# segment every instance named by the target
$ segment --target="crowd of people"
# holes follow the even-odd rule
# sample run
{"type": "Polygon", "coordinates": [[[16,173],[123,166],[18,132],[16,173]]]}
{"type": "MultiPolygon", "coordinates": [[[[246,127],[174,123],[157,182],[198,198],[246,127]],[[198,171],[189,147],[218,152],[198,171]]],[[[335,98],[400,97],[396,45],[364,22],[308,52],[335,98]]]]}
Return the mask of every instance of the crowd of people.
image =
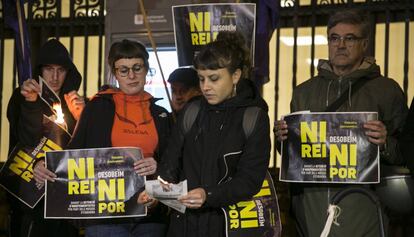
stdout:
{"type": "MultiPolygon", "coordinates": [[[[79,236],[79,228],[83,228],[85,237],[112,236],[116,237],[208,236],[215,237],[226,236],[224,216],[221,208],[250,198],[258,192],[264,180],[270,156],[270,129],[267,104],[262,98],[252,79],[250,54],[241,35],[234,33],[220,33],[216,40],[205,45],[195,57],[193,67],[176,69],[168,78],[172,91],[172,109],[176,116],[176,122],[168,111],[156,104],[157,99],[144,90],[149,64],[149,55],[144,45],[136,41],[126,39],[112,44],[108,56],[108,65],[119,86],[106,86],[91,98],[86,100],[77,93],[81,82],[81,77],[64,46],[56,39],[49,40],[40,50],[34,79],[27,79],[13,94],[8,106],[7,115],[10,125],[10,151],[18,143],[33,147],[40,141],[43,115],[52,116],[53,112],[39,97],[40,88],[37,75],[40,75],[53,91],[60,97],[68,131],[73,136],[65,149],[104,148],[109,147],[140,147],[143,151],[144,158],[134,163],[133,168],[137,176],[146,176],[147,180],[158,178],[166,183],[178,183],[184,180],[188,181],[188,193],[177,200],[187,208],[185,214],[172,210],[147,195],[145,191],[137,190],[137,205],[148,205],[148,214],[141,218],[126,218],[73,221],[44,219],[42,202],[33,209],[27,208],[12,196],[11,237],[79,236]],[[249,107],[258,107],[257,120],[248,138],[243,130],[243,115],[249,107]],[[188,129],[185,125],[185,113],[194,103],[199,108],[194,121],[188,129]]],[[[367,111],[378,112],[378,119],[366,122],[363,128],[370,142],[379,147],[381,163],[392,165],[406,165],[414,171],[414,163],[410,156],[413,152],[414,142],[413,120],[414,100],[409,111],[403,91],[395,81],[382,75],[374,58],[365,56],[369,41],[371,27],[366,15],[354,10],[335,12],[330,18],[327,28],[329,59],[319,61],[318,75],[297,86],[292,93],[291,112],[306,110],[313,112],[350,112],[367,111]],[[344,94],[346,99],[335,108],[330,107],[344,94]]],[[[344,184],[292,184],[290,188],[292,213],[296,224],[298,236],[319,236],[323,230],[331,197],[348,186],[344,184]]],[[[330,236],[380,236],[376,207],[368,198],[360,194],[351,194],[341,204],[344,210],[339,218],[340,226],[333,225],[330,236]]],[[[33,164],[34,178],[40,186],[46,181],[54,182],[56,174],[46,168],[44,159],[33,164]]],[[[279,120],[274,123],[273,130],[278,143],[288,139],[288,127],[285,121],[279,120]]]]}

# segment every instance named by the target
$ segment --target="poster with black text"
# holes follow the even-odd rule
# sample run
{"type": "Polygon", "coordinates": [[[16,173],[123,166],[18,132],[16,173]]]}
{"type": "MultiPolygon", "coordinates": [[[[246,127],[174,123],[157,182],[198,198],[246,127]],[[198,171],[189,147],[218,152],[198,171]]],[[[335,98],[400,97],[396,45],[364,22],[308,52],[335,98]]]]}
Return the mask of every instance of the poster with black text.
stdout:
{"type": "Polygon", "coordinates": [[[280,219],[280,215],[276,191],[270,174],[266,171],[266,176],[264,181],[260,190],[252,199],[239,202],[233,205],[230,205],[223,209],[226,218],[226,237],[249,237],[253,236],[258,237],[280,237],[281,235],[282,227],[280,219]]]}
{"type": "Polygon", "coordinates": [[[376,112],[339,112],[313,113],[305,112],[303,113],[295,113],[287,115],[283,118],[286,122],[288,126],[288,139],[282,142],[282,150],[280,180],[290,182],[327,183],[379,183],[379,149],[377,145],[369,141],[363,126],[367,121],[376,120],[378,116],[376,112]]]}
{"type": "Polygon", "coordinates": [[[134,147],[117,147],[115,148],[107,148],[85,149],[55,151],[46,153],[46,167],[57,175],[55,182],[46,182],[45,209],[45,218],[74,219],[86,219],[126,217],[146,216],[146,208],[142,205],[137,204],[137,198],[139,193],[144,190],[145,178],[136,174],[133,168],[133,163],[143,157],[141,149],[134,147]]]}
{"type": "Polygon", "coordinates": [[[252,62],[254,58],[255,26],[255,4],[251,3],[216,3],[212,4],[199,4],[189,5],[173,6],[173,16],[175,40],[178,57],[179,66],[188,66],[193,64],[194,57],[200,50],[203,46],[216,39],[217,35],[221,32],[238,32],[242,34],[246,42],[246,47],[250,49],[252,62]]]}
{"type": "Polygon", "coordinates": [[[40,201],[44,194],[44,186],[37,187],[33,175],[33,165],[36,160],[45,158],[45,151],[58,150],[62,150],[68,143],[71,137],[67,131],[53,121],[48,117],[44,115],[42,125],[42,136],[38,144],[34,147],[23,146],[22,144],[18,143],[10,154],[6,162],[3,166],[0,172],[0,185],[4,187],[9,193],[31,208],[32,208],[40,201]]]}

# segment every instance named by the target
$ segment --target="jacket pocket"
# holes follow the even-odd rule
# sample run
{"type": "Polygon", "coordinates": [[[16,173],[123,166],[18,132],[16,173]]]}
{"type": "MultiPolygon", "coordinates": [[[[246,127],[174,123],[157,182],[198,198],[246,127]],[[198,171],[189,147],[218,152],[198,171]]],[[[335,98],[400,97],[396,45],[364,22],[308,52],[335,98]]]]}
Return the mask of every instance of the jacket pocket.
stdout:
{"type": "Polygon", "coordinates": [[[224,172],[223,176],[220,180],[219,183],[227,182],[227,181],[231,180],[233,175],[235,172],[237,168],[237,166],[242,154],[242,150],[238,151],[232,152],[230,152],[223,155],[222,160],[224,167],[224,172]]]}

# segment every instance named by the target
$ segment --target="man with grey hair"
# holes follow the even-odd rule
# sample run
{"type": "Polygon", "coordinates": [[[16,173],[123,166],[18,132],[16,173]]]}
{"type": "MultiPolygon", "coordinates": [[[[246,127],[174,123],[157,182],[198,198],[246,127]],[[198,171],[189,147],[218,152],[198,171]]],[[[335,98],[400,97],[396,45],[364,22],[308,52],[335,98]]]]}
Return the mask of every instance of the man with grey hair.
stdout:
{"type": "MultiPolygon", "coordinates": [[[[403,162],[396,138],[402,128],[407,111],[406,101],[399,85],[393,80],[382,76],[374,58],[364,56],[369,42],[369,26],[366,15],[361,12],[353,10],[338,11],[330,17],[327,28],[329,52],[329,60],[319,60],[318,75],[304,82],[294,89],[291,104],[291,112],[306,110],[313,112],[336,112],[373,111],[378,112],[378,120],[369,121],[363,125],[370,142],[379,146],[381,163],[398,164],[403,162]],[[339,103],[335,103],[340,97],[345,98],[339,103]],[[332,104],[337,104],[336,109],[332,104]]],[[[298,236],[320,236],[326,222],[328,206],[333,195],[349,186],[341,184],[293,184],[291,188],[293,213],[297,224],[298,236]]],[[[330,236],[356,237],[361,236],[380,236],[379,232],[380,228],[375,204],[362,194],[355,193],[349,195],[341,201],[340,206],[342,211],[337,220],[340,225],[332,225],[330,236]]],[[[286,121],[280,120],[275,123],[275,134],[279,142],[286,139],[288,135],[286,121]]]]}

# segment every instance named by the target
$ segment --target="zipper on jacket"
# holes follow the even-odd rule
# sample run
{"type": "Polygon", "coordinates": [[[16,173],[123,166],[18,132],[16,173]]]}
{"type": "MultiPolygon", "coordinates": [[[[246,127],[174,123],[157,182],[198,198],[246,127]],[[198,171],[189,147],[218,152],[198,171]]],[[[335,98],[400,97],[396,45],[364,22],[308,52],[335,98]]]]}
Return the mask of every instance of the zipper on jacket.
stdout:
{"type": "Polygon", "coordinates": [[[338,79],[338,87],[337,98],[339,98],[341,96],[342,90],[341,82],[343,78],[341,75],[338,79]]]}
{"type": "Polygon", "coordinates": [[[231,152],[223,155],[223,160],[225,165],[226,171],[224,175],[220,180],[218,183],[219,184],[225,179],[228,174],[228,167],[226,158],[231,155],[237,155],[242,153],[241,149],[240,151],[235,152],[231,152]]]}

